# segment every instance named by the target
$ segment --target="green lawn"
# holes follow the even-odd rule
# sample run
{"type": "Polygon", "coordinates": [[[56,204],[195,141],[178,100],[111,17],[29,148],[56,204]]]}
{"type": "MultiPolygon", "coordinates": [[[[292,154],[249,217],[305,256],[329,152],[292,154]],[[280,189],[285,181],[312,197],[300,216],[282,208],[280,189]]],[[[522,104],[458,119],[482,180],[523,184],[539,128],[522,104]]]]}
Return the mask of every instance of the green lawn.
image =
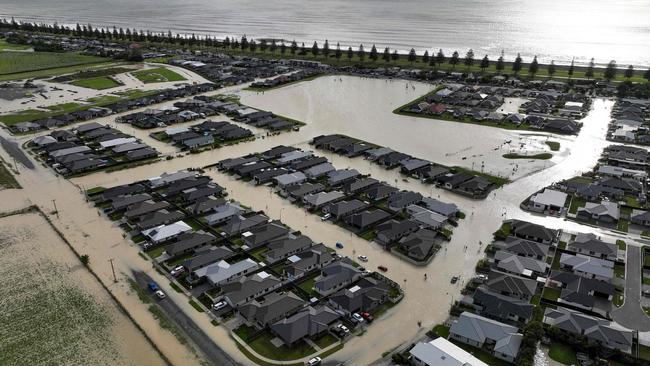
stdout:
{"type": "Polygon", "coordinates": [[[104,77],[99,77],[77,80],[70,83],[76,86],[98,90],[102,90],[116,87],[121,85],[110,77],[102,76],[104,77]]]}
{"type": "Polygon", "coordinates": [[[75,53],[30,52],[6,52],[0,52],[0,75],[5,75],[21,73],[72,66],[95,64],[108,61],[108,59],[92,56],[82,55],[75,53]]]}
{"type": "Polygon", "coordinates": [[[624,232],[628,232],[630,222],[627,220],[623,219],[619,219],[617,226],[617,230],[624,232]]]}
{"type": "Polygon", "coordinates": [[[315,353],[317,351],[304,341],[297,342],[291,346],[282,345],[281,347],[275,347],[270,341],[276,336],[266,331],[265,333],[251,341],[246,343],[260,355],[278,361],[290,361],[306,357],[315,353]]]}
{"type": "Polygon", "coordinates": [[[548,145],[552,152],[553,151],[559,151],[560,147],[560,142],[552,141],[545,141],[545,144],[548,145]]]}
{"type": "Polygon", "coordinates": [[[299,287],[303,290],[310,294],[310,296],[316,297],[320,297],[320,295],[313,289],[315,282],[315,277],[310,279],[309,279],[299,284],[299,287]]]}
{"type": "Polygon", "coordinates": [[[324,333],[324,334],[315,339],[313,339],[313,342],[317,345],[322,349],[323,349],[337,342],[338,338],[329,333],[324,333]]]}
{"type": "Polygon", "coordinates": [[[159,246],[147,252],[146,252],[149,256],[150,258],[154,259],[160,256],[165,250],[165,246],[159,246]]]}
{"type": "Polygon", "coordinates": [[[617,240],[616,243],[618,247],[619,250],[626,250],[626,242],[622,240],[617,240]]]}
{"type": "Polygon", "coordinates": [[[181,81],[186,80],[184,77],[175,72],[163,67],[158,67],[160,68],[155,68],[142,70],[130,73],[134,76],[141,81],[145,83],[156,83],[160,82],[181,81]]]}
{"type": "Polygon", "coordinates": [[[514,153],[508,153],[503,155],[504,158],[509,159],[528,159],[547,160],[553,158],[553,154],[549,153],[541,153],[537,154],[529,155],[514,153]]]}
{"type": "Polygon", "coordinates": [[[621,278],[625,278],[625,266],[622,264],[615,264],[614,269],[615,276],[621,278]]]}
{"type": "Polygon", "coordinates": [[[440,324],[438,325],[436,325],[433,329],[439,337],[445,338],[446,339],[449,335],[450,328],[444,325],[440,324]]]}
{"type": "Polygon", "coordinates": [[[204,311],[204,309],[199,306],[194,300],[189,300],[189,304],[196,310],[201,313],[205,312],[204,311]]]}
{"type": "Polygon", "coordinates": [[[560,297],[561,291],[560,289],[545,287],[543,291],[543,298],[552,301],[556,301],[560,297]]]}
{"type": "Polygon", "coordinates": [[[3,161],[0,161],[0,189],[10,189],[14,188],[17,189],[21,187],[7,167],[5,166],[3,161]]]}
{"type": "Polygon", "coordinates": [[[585,206],[586,202],[585,200],[575,196],[572,196],[571,202],[570,204],[569,213],[574,214],[578,213],[577,212],[578,208],[583,207],[585,206]]]}
{"type": "Polygon", "coordinates": [[[551,345],[549,351],[549,357],[552,359],[565,365],[578,365],[578,361],[576,356],[576,352],[569,346],[564,344],[554,342],[551,345]]]}
{"type": "Polygon", "coordinates": [[[8,43],[5,39],[0,39],[0,50],[26,50],[31,48],[31,46],[29,45],[25,45],[8,43]]]}

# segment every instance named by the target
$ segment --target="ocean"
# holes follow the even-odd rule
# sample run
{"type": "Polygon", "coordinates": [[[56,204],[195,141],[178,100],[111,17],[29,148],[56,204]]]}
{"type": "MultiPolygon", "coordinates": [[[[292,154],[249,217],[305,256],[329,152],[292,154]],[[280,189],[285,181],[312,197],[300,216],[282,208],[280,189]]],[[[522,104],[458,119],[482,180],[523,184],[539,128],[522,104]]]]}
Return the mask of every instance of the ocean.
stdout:
{"type": "Polygon", "coordinates": [[[362,43],[367,50],[375,43],[380,50],[387,46],[405,52],[413,48],[420,52],[442,49],[448,54],[457,49],[462,56],[471,47],[479,59],[486,53],[494,60],[503,50],[510,59],[520,52],[526,62],[536,54],[541,61],[566,63],[575,57],[577,63],[587,63],[592,56],[599,65],[614,59],[621,65],[650,65],[650,1],[632,0],[611,1],[593,0],[373,0],[173,0],[1,0],[0,17],[64,24],[89,23],[95,26],[114,26],[202,35],[264,37],[300,41],[309,46],[315,41],[356,47],[362,43]]]}

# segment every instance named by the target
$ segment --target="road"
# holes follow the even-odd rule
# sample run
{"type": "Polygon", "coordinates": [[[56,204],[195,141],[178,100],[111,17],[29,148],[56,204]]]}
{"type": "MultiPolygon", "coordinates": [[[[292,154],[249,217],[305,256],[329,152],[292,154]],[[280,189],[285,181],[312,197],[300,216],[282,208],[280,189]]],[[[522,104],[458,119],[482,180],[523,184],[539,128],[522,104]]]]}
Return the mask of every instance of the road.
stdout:
{"type": "Polygon", "coordinates": [[[625,298],[623,306],[613,311],[612,316],[615,321],[628,328],[641,331],[650,331],[650,318],[646,315],[641,306],[641,285],[642,257],[642,247],[638,246],[627,245],[627,252],[625,294],[625,298]]]}
{"type": "MultiPolygon", "coordinates": [[[[229,355],[216,345],[216,343],[207,335],[168,297],[160,300],[151,295],[151,297],[171,322],[172,322],[205,354],[206,358],[211,364],[219,366],[241,365],[234,361],[229,355]]],[[[147,284],[154,280],[143,272],[135,271],[133,273],[137,283],[144,289],[147,289],[147,284]]]]}

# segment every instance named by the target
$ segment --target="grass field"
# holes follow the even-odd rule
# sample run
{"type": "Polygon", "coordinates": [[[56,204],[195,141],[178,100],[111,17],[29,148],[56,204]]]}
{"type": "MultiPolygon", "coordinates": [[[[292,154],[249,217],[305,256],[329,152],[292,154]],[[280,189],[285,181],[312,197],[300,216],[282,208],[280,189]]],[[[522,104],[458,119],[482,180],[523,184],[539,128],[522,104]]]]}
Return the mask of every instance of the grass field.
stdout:
{"type": "Polygon", "coordinates": [[[109,61],[103,58],[72,53],[29,52],[0,52],[0,75],[19,74],[24,74],[30,72],[72,66],[94,64],[109,61]]]}
{"type": "Polygon", "coordinates": [[[155,68],[137,71],[130,73],[135,77],[141,81],[145,83],[155,83],[162,82],[181,81],[186,80],[184,77],[173,71],[162,67],[158,67],[160,68],[155,68]]]}
{"type": "Polygon", "coordinates": [[[560,148],[560,142],[552,141],[545,141],[545,144],[548,145],[552,152],[553,151],[558,151],[560,148]]]}
{"type": "Polygon", "coordinates": [[[541,153],[537,154],[529,155],[514,153],[507,153],[509,154],[504,154],[503,157],[507,159],[529,159],[546,160],[551,159],[553,155],[550,153],[541,153]]]}
{"type": "Polygon", "coordinates": [[[0,51],[3,50],[26,50],[31,48],[31,46],[27,45],[23,45],[7,43],[5,39],[0,39],[0,51]]]}
{"type": "Polygon", "coordinates": [[[102,77],[97,77],[85,79],[82,79],[71,82],[72,85],[98,90],[102,90],[116,87],[121,85],[109,77],[104,76],[102,77]]]}
{"type": "Polygon", "coordinates": [[[570,346],[558,343],[552,343],[549,349],[549,357],[552,359],[565,365],[578,365],[578,361],[576,355],[576,353],[570,346]]]}
{"type": "Polygon", "coordinates": [[[4,161],[0,159],[0,190],[5,189],[16,189],[21,188],[20,184],[16,180],[10,171],[5,165],[4,161]]]}

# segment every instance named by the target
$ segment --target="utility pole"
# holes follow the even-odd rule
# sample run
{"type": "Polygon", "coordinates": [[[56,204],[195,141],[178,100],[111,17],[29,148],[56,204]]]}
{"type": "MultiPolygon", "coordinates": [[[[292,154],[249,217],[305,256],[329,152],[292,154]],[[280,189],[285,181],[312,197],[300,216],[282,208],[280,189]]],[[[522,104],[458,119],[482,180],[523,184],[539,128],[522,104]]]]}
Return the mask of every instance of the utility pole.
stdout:
{"type": "Polygon", "coordinates": [[[16,158],[12,156],[14,164],[14,166],[17,173],[18,169],[16,158]]]}
{"type": "Polygon", "coordinates": [[[55,212],[58,220],[59,216],[58,210],[56,204],[56,200],[54,199],[52,200],[54,207],[55,212]]]}
{"type": "Polygon", "coordinates": [[[109,260],[109,261],[111,265],[112,272],[114,279],[114,283],[117,283],[118,282],[116,276],[114,268],[113,261],[114,259],[112,258],[110,259],[109,260]]]}

